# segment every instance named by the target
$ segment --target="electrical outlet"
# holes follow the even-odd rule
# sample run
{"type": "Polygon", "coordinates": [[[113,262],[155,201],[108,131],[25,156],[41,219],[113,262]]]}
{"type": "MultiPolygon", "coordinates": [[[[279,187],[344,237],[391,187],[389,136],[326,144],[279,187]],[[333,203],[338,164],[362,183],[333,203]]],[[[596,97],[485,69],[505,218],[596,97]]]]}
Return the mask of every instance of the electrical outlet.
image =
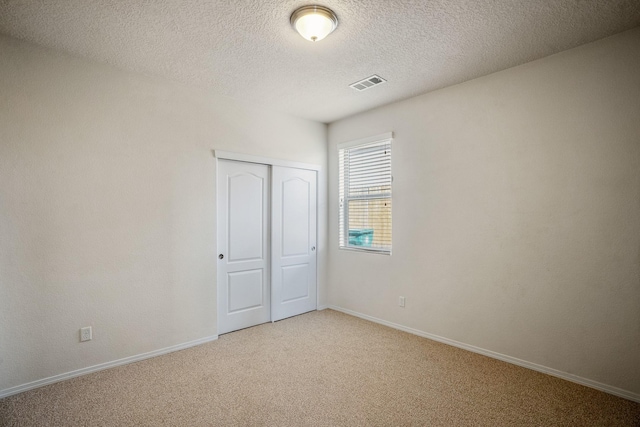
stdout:
{"type": "Polygon", "coordinates": [[[404,296],[400,296],[399,299],[399,306],[404,308],[405,306],[405,298],[404,296]]]}
{"type": "Polygon", "coordinates": [[[80,341],[82,342],[92,340],[92,328],[93,327],[89,326],[88,327],[84,327],[80,329],[80,341]]]}

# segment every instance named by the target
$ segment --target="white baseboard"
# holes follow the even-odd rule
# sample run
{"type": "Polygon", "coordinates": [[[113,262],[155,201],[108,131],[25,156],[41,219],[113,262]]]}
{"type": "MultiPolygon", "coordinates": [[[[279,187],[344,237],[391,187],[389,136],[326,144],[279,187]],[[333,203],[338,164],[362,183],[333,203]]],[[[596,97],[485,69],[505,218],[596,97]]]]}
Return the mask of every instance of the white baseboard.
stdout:
{"type": "Polygon", "coordinates": [[[99,371],[110,368],[135,362],[173,352],[185,349],[213,341],[218,340],[218,335],[211,336],[188,342],[124,358],[68,372],[5,389],[0,391],[0,399],[29,390],[75,377],[99,371]]]}
{"type": "Polygon", "coordinates": [[[321,311],[326,309],[330,307],[327,305],[322,305],[317,307],[317,311],[321,311]]]}
{"type": "Polygon", "coordinates": [[[566,380],[592,388],[617,396],[640,403],[640,394],[635,393],[572,374],[502,354],[439,336],[391,322],[329,304],[327,308],[367,320],[409,333],[436,341],[486,356],[530,369],[566,380]]]}

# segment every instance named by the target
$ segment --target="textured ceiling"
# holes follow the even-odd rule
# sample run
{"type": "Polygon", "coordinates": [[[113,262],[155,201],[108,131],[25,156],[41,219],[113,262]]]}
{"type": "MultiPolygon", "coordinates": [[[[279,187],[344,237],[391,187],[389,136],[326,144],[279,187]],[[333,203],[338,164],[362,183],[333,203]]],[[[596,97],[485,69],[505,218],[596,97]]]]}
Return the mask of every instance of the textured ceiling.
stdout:
{"type": "Polygon", "coordinates": [[[305,41],[289,25],[289,15],[299,6],[314,3],[303,0],[159,0],[155,1],[111,0],[0,0],[0,33],[117,66],[124,69],[171,78],[192,85],[205,86],[233,98],[322,122],[329,122],[371,108],[495,72],[617,33],[640,25],[640,0],[323,0],[317,3],[334,9],[340,22],[336,31],[319,43],[305,41]],[[389,81],[385,84],[360,93],[347,85],[376,73],[389,81]]]}

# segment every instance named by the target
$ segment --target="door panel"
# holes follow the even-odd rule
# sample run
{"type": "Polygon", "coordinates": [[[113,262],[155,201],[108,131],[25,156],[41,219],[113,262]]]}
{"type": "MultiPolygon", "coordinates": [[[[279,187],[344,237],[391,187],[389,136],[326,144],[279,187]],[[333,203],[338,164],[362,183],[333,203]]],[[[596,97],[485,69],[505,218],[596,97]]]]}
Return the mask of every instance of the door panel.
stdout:
{"type": "Polygon", "coordinates": [[[228,313],[233,313],[243,310],[255,308],[264,304],[263,296],[264,290],[263,271],[259,269],[257,270],[241,271],[228,274],[228,313]]]}
{"type": "Polygon", "coordinates": [[[282,256],[294,256],[307,255],[310,248],[309,243],[309,227],[310,215],[309,210],[311,206],[309,202],[310,192],[310,183],[298,178],[294,178],[282,182],[282,223],[287,225],[282,230],[282,256]]]}
{"type": "Polygon", "coordinates": [[[282,267],[282,302],[284,303],[299,299],[308,297],[309,289],[308,283],[309,279],[309,268],[308,264],[302,264],[296,265],[282,267]]]}
{"type": "Polygon", "coordinates": [[[316,220],[317,180],[315,171],[273,166],[272,171],[272,259],[272,320],[274,321],[317,309],[316,285],[316,220]]]}
{"type": "Polygon", "coordinates": [[[263,203],[267,189],[265,186],[265,178],[251,173],[244,173],[227,177],[228,185],[228,204],[229,244],[229,262],[254,260],[264,258],[264,245],[263,236],[265,236],[264,209],[263,203]]]}
{"type": "Polygon", "coordinates": [[[269,167],[265,165],[223,160],[219,160],[217,179],[218,227],[218,252],[223,258],[218,260],[218,333],[220,334],[271,321],[270,305],[269,224],[270,179],[269,167]]]}

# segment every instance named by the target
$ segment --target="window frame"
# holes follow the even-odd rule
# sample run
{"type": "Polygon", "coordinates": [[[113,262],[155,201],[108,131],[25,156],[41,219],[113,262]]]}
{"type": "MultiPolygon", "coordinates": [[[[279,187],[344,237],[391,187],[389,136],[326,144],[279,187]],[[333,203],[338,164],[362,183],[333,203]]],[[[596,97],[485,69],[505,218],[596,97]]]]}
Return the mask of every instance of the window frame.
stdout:
{"type": "Polygon", "coordinates": [[[349,215],[348,202],[352,200],[370,200],[387,198],[392,200],[393,190],[393,152],[392,148],[393,138],[393,132],[389,132],[381,134],[337,144],[338,164],[338,222],[339,234],[338,244],[339,250],[362,252],[386,255],[391,255],[392,251],[393,231],[393,217],[392,213],[393,207],[391,203],[391,237],[388,248],[375,248],[349,245],[349,215]],[[363,195],[352,197],[347,196],[344,186],[348,185],[348,177],[342,177],[344,166],[341,161],[341,151],[347,149],[351,149],[383,143],[387,143],[391,151],[389,156],[390,166],[390,187],[389,192],[382,195],[379,194],[368,197],[363,195]],[[344,179],[343,187],[341,189],[341,182],[344,179]],[[340,196],[344,195],[344,199],[340,196]]]}

